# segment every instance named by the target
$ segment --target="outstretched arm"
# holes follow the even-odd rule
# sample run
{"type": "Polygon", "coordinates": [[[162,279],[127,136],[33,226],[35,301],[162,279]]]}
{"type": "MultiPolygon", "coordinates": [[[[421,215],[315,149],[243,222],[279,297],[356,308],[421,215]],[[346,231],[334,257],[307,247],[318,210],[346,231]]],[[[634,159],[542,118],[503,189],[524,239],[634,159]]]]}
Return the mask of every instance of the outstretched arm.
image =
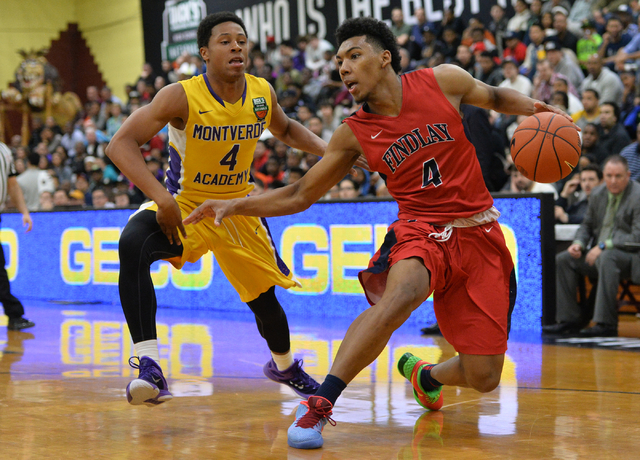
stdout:
{"type": "Polygon", "coordinates": [[[308,208],[325,194],[329,189],[340,181],[348,172],[362,152],[359,143],[348,126],[344,123],[335,132],[322,159],[305,174],[303,178],[293,184],[255,196],[230,200],[207,200],[197,208],[184,220],[185,224],[196,223],[208,217],[215,217],[215,225],[220,225],[223,218],[235,215],[243,215],[263,217],[286,215],[300,212],[308,208]]]}
{"type": "Polygon", "coordinates": [[[181,215],[178,205],[172,196],[147,168],[143,157],[140,151],[140,146],[147,142],[164,127],[167,123],[172,122],[177,126],[183,127],[188,117],[188,102],[182,86],[178,83],[162,88],[150,104],[135,111],[123,124],[114,136],[105,152],[121,171],[130,180],[158,205],[158,209],[156,218],[163,232],[172,243],[180,244],[179,231],[186,237],[186,232],[181,221],[181,215]]]}
{"type": "Polygon", "coordinates": [[[542,112],[552,112],[562,115],[573,123],[571,117],[558,108],[549,105],[541,101],[530,98],[512,89],[493,87],[473,78],[470,74],[457,66],[444,64],[434,68],[434,74],[442,91],[455,107],[459,109],[459,104],[468,104],[510,115],[524,115],[528,116],[542,112]]]}

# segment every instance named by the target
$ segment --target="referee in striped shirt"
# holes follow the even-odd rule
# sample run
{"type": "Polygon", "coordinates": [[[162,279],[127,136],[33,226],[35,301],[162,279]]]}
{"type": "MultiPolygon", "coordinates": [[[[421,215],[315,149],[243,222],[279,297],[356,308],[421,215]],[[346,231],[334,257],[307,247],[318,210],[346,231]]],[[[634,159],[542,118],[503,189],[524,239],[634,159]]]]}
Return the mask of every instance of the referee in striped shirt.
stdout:
{"type": "MultiPolygon", "coordinates": [[[[4,209],[4,205],[8,194],[11,198],[12,202],[22,215],[23,225],[28,233],[32,228],[32,220],[28,210],[20,187],[17,181],[17,173],[15,168],[11,151],[4,143],[0,142],[0,210],[4,209]]],[[[0,301],[3,305],[5,313],[9,317],[8,326],[8,330],[21,330],[35,326],[34,322],[24,318],[24,307],[18,299],[11,294],[9,281],[7,272],[5,268],[6,262],[2,246],[0,244],[0,301]]]]}

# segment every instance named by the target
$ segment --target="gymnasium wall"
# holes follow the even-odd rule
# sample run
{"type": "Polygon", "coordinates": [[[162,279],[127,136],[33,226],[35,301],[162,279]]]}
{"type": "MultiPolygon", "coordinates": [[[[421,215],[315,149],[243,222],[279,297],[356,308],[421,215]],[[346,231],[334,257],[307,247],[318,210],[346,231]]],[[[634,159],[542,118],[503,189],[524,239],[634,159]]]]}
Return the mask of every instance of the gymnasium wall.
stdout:
{"type": "MultiPolygon", "coordinates": [[[[304,287],[287,291],[278,288],[278,295],[287,312],[295,315],[354,318],[368,306],[357,278],[358,272],[367,267],[369,260],[383,242],[388,224],[396,220],[397,204],[392,201],[317,203],[303,213],[268,219],[275,248],[304,287]]],[[[119,305],[117,282],[119,265],[117,249],[118,238],[133,210],[86,211],[69,212],[33,212],[34,228],[29,234],[23,231],[20,214],[3,214],[0,236],[4,249],[13,293],[23,300],[50,300],[66,302],[96,302],[119,305]]],[[[495,199],[495,204],[502,214],[500,221],[507,244],[514,258],[518,283],[518,297],[512,320],[512,330],[539,331],[548,298],[554,299],[553,267],[554,246],[553,235],[553,200],[548,194],[495,199]]],[[[198,310],[246,311],[246,306],[226,279],[210,252],[195,264],[187,264],[182,271],[175,270],[168,262],[158,262],[151,268],[159,306],[198,310]]],[[[425,325],[434,320],[432,304],[430,299],[412,315],[412,321],[425,325]]]]}
{"type": "Polygon", "coordinates": [[[130,0],[52,0],[32,2],[22,0],[2,0],[0,7],[0,90],[6,89],[9,83],[14,81],[14,73],[22,58],[16,52],[21,49],[38,49],[50,46],[51,41],[57,39],[62,31],[67,29],[69,23],[77,23],[81,32],[89,47],[104,79],[118,97],[124,98],[124,84],[133,83],[139,75],[144,59],[143,36],[140,2],[130,0]]]}

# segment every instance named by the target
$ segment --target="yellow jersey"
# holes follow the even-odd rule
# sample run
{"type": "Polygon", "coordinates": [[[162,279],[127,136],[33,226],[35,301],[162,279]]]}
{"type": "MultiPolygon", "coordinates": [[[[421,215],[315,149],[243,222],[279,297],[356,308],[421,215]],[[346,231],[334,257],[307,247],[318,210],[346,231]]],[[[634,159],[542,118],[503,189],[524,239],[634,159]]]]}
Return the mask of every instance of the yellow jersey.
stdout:
{"type": "Polygon", "coordinates": [[[250,169],[257,140],[269,126],[272,113],[272,104],[270,86],[266,80],[245,74],[246,85],[242,97],[234,104],[224,101],[213,91],[207,76],[203,74],[181,82],[187,97],[189,109],[188,121],[183,131],[169,125],[169,147],[170,159],[166,182],[168,190],[174,195],[178,195],[194,203],[201,203],[207,199],[229,199],[245,196],[254,188],[250,179],[250,169]]]}

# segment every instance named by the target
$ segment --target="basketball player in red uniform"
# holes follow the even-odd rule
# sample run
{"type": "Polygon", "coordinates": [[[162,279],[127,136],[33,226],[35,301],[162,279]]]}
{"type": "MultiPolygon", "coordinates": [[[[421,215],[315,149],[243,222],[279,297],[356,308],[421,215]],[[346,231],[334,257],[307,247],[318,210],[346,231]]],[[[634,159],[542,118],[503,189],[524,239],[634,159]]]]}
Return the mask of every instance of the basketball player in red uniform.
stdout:
{"type": "Polygon", "coordinates": [[[365,155],[371,169],[385,175],[388,189],[399,205],[398,220],[391,225],[384,243],[360,278],[371,307],[356,318],[348,330],[327,377],[314,396],[301,403],[288,433],[289,446],[300,448],[318,448],[323,442],[321,432],[331,415],[333,405],[348,383],[380,354],[392,334],[433,291],[436,316],[444,336],[456,349],[459,355],[435,366],[407,353],[398,362],[399,371],[413,384],[415,400],[426,409],[437,410],[442,406],[441,385],[471,387],[482,393],[494,390],[500,381],[516,290],[513,264],[497,219],[499,214],[484,183],[474,148],[465,136],[459,106],[464,103],[515,115],[559,110],[509,89],[491,87],[475,79],[458,66],[443,65],[398,76],[400,59],[393,34],[384,23],[371,18],[354,18],[344,22],[335,33],[339,47],[337,60],[342,80],[356,101],[365,104],[335,131],[322,160],[295,184],[255,197],[221,201],[206,201],[185,220],[186,225],[213,216],[218,226],[225,217],[239,214],[265,217],[290,214],[306,209],[343,178],[360,155],[365,155]]]}

